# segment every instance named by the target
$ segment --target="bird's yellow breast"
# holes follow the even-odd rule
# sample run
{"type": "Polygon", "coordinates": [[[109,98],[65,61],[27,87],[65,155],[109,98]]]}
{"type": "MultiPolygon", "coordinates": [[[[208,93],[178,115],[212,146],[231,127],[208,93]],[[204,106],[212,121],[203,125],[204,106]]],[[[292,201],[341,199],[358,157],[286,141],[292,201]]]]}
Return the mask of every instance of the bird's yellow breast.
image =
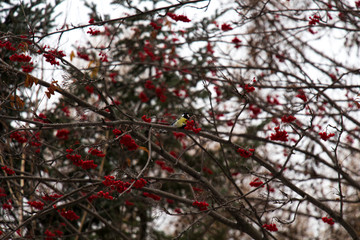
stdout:
{"type": "Polygon", "coordinates": [[[182,117],[176,121],[173,125],[180,128],[186,125],[187,121],[187,119],[183,117],[182,117]]]}

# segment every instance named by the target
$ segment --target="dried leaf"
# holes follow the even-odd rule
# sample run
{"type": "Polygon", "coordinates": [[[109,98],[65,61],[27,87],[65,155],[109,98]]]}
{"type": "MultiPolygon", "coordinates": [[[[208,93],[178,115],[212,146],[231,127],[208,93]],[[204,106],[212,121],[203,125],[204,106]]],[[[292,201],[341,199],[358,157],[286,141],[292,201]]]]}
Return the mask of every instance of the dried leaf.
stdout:
{"type": "Polygon", "coordinates": [[[28,51],[28,43],[24,42],[21,42],[19,45],[19,50],[20,48],[22,52],[24,52],[28,51]]]}
{"type": "Polygon", "coordinates": [[[37,85],[39,80],[40,79],[38,79],[35,77],[29,74],[27,74],[24,85],[26,86],[24,87],[32,87],[32,86],[34,82],[36,86],[37,85]]]}
{"type": "Polygon", "coordinates": [[[72,61],[75,56],[75,55],[74,51],[71,51],[70,57],[70,61],[72,61]]]}
{"type": "Polygon", "coordinates": [[[23,109],[25,104],[23,100],[18,96],[17,95],[15,96],[11,95],[10,98],[10,103],[11,107],[15,110],[21,110],[23,109]]]}
{"type": "Polygon", "coordinates": [[[87,68],[91,68],[90,67],[94,62],[92,59],[88,64],[87,68]]]}
{"type": "Polygon", "coordinates": [[[157,31],[152,31],[151,33],[151,37],[152,39],[156,39],[157,35],[157,31]]]}
{"type": "Polygon", "coordinates": [[[100,64],[98,61],[96,64],[96,68],[95,66],[91,72],[90,77],[93,78],[97,77],[99,69],[100,64]]]}
{"type": "Polygon", "coordinates": [[[166,19],[165,20],[164,25],[167,26],[171,29],[171,27],[172,23],[166,19]]]}
{"type": "Polygon", "coordinates": [[[33,84],[30,79],[29,76],[29,75],[28,73],[24,82],[24,86],[26,87],[30,87],[28,88],[32,87],[32,83],[33,84]]]}
{"type": "Polygon", "coordinates": [[[53,95],[54,94],[54,90],[51,86],[48,88],[48,92],[53,95]]]}
{"type": "Polygon", "coordinates": [[[140,146],[139,145],[139,149],[146,151],[148,154],[149,155],[150,154],[148,149],[146,147],[140,146]]]}

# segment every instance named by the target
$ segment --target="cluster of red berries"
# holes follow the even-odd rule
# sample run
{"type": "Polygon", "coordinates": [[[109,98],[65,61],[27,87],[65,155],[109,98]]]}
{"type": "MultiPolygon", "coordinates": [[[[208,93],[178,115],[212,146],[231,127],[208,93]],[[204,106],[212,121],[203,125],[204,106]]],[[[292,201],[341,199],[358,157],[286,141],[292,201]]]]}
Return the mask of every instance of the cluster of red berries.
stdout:
{"type": "Polygon", "coordinates": [[[26,132],[22,131],[16,131],[18,132],[14,132],[10,134],[10,138],[14,139],[15,140],[19,143],[24,143],[28,141],[28,139],[26,137],[26,132]]]}
{"type": "MultiPolygon", "coordinates": [[[[260,180],[258,179],[260,178],[256,178],[248,184],[253,187],[258,187],[262,185],[264,183],[260,180]]],[[[264,187],[264,186],[265,185],[261,186],[264,187]]]]}
{"type": "Polygon", "coordinates": [[[204,166],[202,169],[202,170],[208,174],[213,174],[213,171],[210,169],[204,166]]]}
{"type": "Polygon", "coordinates": [[[166,94],[165,96],[166,89],[161,87],[157,87],[155,90],[156,95],[159,99],[162,102],[166,102],[167,96],[166,98],[166,94]]]}
{"type": "Polygon", "coordinates": [[[150,198],[151,198],[156,201],[162,200],[161,199],[161,197],[155,194],[150,193],[146,192],[143,192],[143,196],[150,198]]]}
{"type": "Polygon", "coordinates": [[[106,199],[113,200],[113,196],[111,196],[109,192],[107,192],[99,191],[97,194],[98,197],[101,197],[106,199]]]}
{"type": "Polygon", "coordinates": [[[96,30],[92,28],[89,28],[89,32],[88,30],[87,33],[93,36],[99,35],[100,34],[100,30],[96,30]]]}
{"type": "Polygon", "coordinates": [[[246,158],[248,158],[252,156],[254,151],[256,150],[254,149],[250,149],[246,150],[241,148],[238,148],[237,151],[241,157],[246,158]]]}
{"type": "MultiPolygon", "coordinates": [[[[64,51],[50,50],[49,49],[48,53],[44,53],[43,56],[45,57],[45,61],[50,63],[52,65],[59,65],[59,62],[55,59],[57,58],[61,58],[65,56],[67,56],[62,52],[64,51]]],[[[43,47],[46,48],[46,47],[47,46],[43,47]]]]}
{"type": "Polygon", "coordinates": [[[300,90],[299,88],[298,93],[300,93],[295,96],[301,99],[305,102],[307,102],[307,98],[304,91],[301,89],[300,90]]]}
{"type": "Polygon", "coordinates": [[[137,149],[139,147],[135,142],[130,135],[126,134],[127,135],[122,136],[120,140],[120,144],[122,144],[127,147],[127,148],[129,151],[133,151],[137,149]]]}
{"type": "Polygon", "coordinates": [[[321,139],[325,141],[326,141],[331,137],[335,136],[335,134],[333,133],[328,134],[325,132],[320,132],[319,134],[321,139]]]}
{"type": "Polygon", "coordinates": [[[105,154],[100,150],[92,148],[90,148],[88,152],[89,153],[94,156],[103,157],[105,157],[105,154]]]}
{"type": "Polygon", "coordinates": [[[235,48],[239,48],[241,45],[240,44],[242,41],[236,37],[235,37],[231,40],[233,41],[231,42],[235,44],[235,48]]]}
{"type": "Polygon", "coordinates": [[[60,195],[55,193],[56,194],[47,195],[40,197],[45,201],[54,201],[59,198],[63,196],[64,195],[60,195]]]}
{"type": "Polygon", "coordinates": [[[157,25],[155,22],[151,22],[150,25],[151,26],[156,30],[161,30],[162,26],[157,25]]]}
{"type": "Polygon", "coordinates": [[[203,202],[195,201],[191,204],[194,206],[198,207],[200,211],[204,211],[209,209],[207,207],[210,205],[204,201],[203,202]]]}
{"type": "Polygon", "coordinates": [[[170,173],[174,173],[174,169],[168,166],[167,167],[164,161],[156,160],[158,161],[155,161],[156,164],[160,166],[162,170],[165,170],[170,173]]]}
{"type": "Polygon", "coordinates": [[[47,230],[43,233],[46,235],[45,240],[52,240],[56,238],[56,237],[60,237],[61,238],[63,234],[64,233],[60,230],[54,230],[54,232],[52,232],[48,229],[45,229],[47,230]]]}
{"type": "Polygon", "coordinates": [[[67,140],[68,138],[68,136],[70,132],[68,129],[59,129],[56,134],[56,137],[60,139],[61,140],[67,140]]]}
{"type": "Polygon", "coordinates": [[[146,115],[144,115],[140,118],[145,122],[150,123],[151,122],[151,118],[146,118],[146,115]]]}
{"type": "Polygon", "coordinates": [[[288,134],[286,130],[282,131],[278,130],[281,128],[278,126],[274,128],[275,132],[276,132],[275,134],[273,133],[271,134],[270,139],[276,141],[284,141],[284,142],[288,141],[288,134]]]}
{"type": "Polygon", "coordinates": [[[77,215],[76,214],[74,211],[70,210],[61,209],[63,210],[59,211],[61,210],[57,210],[60,212],[61,216],[62,216],[71,221],[78,220],[80,217],[77,215]]]}
{"type": "Polygon", "coordinates": [[[27,203],[32,207],[39,210],[42,210],[44,206],[44,203],[40,201],[28,201],[27,203]]]}
{"type": "Polygon", "coordinates": [[[8,175],[12,175],[15,174],[15,171],[11,169],[6,166],[4,166],[0,168],[5,171],[8,175]]]}
{"type": "Polygon", "coordinates": [[[316,13],[315,15],[309,17],[310,20],[309,20],[308,24],[311,25],[315,25],[320,22],[320,15],[319,17],[316,13]]]}
{"type": "Polygon", "coordinates": [[[15,54],[17,53],[13,54],[12,57],[11,55],[9,59],[14,62],[29,62],[31,61],[31,57],[23,54],[15,54]]]}
{"type": "MultiPolygon", "coordinates": [[[[83,160],[81,155],[77,154],[67,154],[66,157],[67,159],[71,160],[74,165],[83,168],[84,170],[91,169],[95,169],[97,166],[98,165],[93,163],[95,162],[92,160],[83,160]]],[[[73,151],[72,149],[68,149],[66,150],[68,153],[72,153],[73,151]]]]}
{"type": "Polygon", "coordinates": [[[201,128],[195,128],[195,126],[194,128],[195,124],[194,120],[189,120],[191,121],[187,121],[187,123],[185,127],[186,130],[191,130],[195,133],[199,133],[201,130],[201,128]]]}
{"type": "Polygon", "coordinates": [[[277,226],[276,228],[276,224],[264,224],[262,227],[267,229],[269,231],[273,231],[274,232],[278,231],[277,226]]]}
{"type": "Polygon", "coordinates": [[[12,51],[16,51],[16,48],[12,46],[12,43],[8,41],[2,42],[0,39],[0,48],[6,48],[8,50],[12,51]]]}
{"type": "Polygon", "coordinates": [[[233,29],[230,25],[231,24],[223,23],[221,26],[221,30],[224,31],[229,31],[233,29]]]}
{"type": "MultiPolygon", "coordinates": [[[[124,192],[125,191],[130,192],[131,189],[128,188],[132,185],[131,184],[130,182],[124,182],[120,180],[115,180],[115,177],[113,176],[104,176],[105,180],[102,182],[105,186],[109,187],[113,190],[115,190],[115,189],[120,193],[124,192]]],[[[134,188],[139,189],[143,188],[147,183],[147,182],[145,179],[141,178],[137,180],[132,180],[132,182],[136,181],[135,182],[133,185],[134,188]]]]}
{"type": "Polygon", "coordinates": [[[294,121],[295,119],[296,121],[296,117],[295,117],[291,115],[288,116],[284,115],[283,117],[282,115],[281,121],[285,123],[289,123],[294,121]]]}
{"type": "Polygon", "coordinates": [[[188,19],[188,17],[184,15],[177,15],[171,12],[167,12],[169,13],[165,14],[171,18],[176,21],[189,22],[192,20],[188,19]]]}
{"type": "Polygon", "coordinates": [[[334,222],[332,218],[323,217],[322,220],[324,222],[330,225],[334,225],[335,222],[334,222]]]}
{"type": "Polygon", "coordinates": [[[255,87],[253,86],[248,85],[250,84],[245,84],[243,87],[244,90],[248,93],[255,91],[255,87]]]}

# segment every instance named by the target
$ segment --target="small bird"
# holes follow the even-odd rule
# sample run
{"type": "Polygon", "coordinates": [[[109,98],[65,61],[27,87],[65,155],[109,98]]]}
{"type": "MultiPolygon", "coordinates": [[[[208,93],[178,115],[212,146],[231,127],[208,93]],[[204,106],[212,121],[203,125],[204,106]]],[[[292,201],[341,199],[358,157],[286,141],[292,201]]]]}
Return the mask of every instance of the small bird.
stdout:
{"type": "Polygon", "coordinates": [[[171,125],[172,126],[179,128],[184,128],[186,126],[187,122],[188,119],[189,121],[190,117],[188,113],[183,113],[181,117],[175,120],[171,125]]]}

